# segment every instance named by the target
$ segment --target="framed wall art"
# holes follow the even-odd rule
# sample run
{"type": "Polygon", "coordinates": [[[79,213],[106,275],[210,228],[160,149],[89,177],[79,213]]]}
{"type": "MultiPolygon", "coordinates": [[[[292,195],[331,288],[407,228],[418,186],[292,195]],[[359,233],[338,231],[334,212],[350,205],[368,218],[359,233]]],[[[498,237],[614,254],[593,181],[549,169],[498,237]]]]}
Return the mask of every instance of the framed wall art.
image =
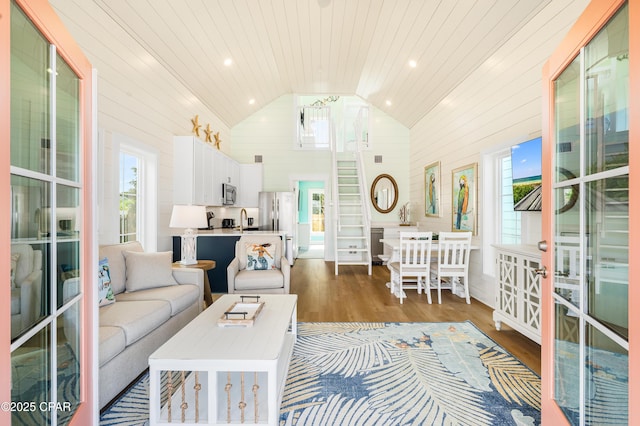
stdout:
{"type": "Polygon", "coordinates": [[[427,165],[424,169],[424,183],[425,205],[425,216],[430,217],[440,217],[441,215],[440,201],[441,193],[441,166],[439,161],[427,165]]]}
{"type": "Polygon", "coordinates": [[[475,163],[452,170],[452,231],[471,231],[475,236],[477,232],[477,163],[475,163]]]}

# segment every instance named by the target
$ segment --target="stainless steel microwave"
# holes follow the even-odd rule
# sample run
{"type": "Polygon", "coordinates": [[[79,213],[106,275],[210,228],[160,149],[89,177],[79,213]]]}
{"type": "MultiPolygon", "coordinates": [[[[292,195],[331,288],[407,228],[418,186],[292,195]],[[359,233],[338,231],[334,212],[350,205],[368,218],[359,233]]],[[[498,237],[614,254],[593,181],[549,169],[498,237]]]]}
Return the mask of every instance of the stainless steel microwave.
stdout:
{"type": "Polygon", "coordinates": [[[231,205],[235,204],[236,200],[236,187],[232,185],[223,182],[222,186],[223,200],[223,204],[226,205],[231,205]]]}

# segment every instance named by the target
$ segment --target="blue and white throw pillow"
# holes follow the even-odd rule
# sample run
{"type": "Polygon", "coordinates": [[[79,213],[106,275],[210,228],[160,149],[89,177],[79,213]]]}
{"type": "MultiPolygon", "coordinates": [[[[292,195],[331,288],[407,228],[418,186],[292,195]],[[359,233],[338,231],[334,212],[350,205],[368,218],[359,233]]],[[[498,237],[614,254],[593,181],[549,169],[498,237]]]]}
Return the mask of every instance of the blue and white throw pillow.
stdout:
{"type": "Polygon", "coordinates": [[[98,282],[98,290],[99,306],[105,306],[110,304],[115,303],[115,297],[111,286],[111,282],[108,259],[105,257],[99,261],[98,282]]]}

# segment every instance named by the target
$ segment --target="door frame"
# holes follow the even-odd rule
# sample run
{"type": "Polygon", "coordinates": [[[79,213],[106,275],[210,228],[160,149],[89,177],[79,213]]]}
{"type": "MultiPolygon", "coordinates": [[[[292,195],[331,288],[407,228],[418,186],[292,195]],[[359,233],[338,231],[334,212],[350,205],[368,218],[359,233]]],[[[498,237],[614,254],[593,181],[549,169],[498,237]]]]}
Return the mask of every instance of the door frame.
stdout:
{"type": "MultiPolygon", "coordinates": [[[[543,143],[543,156],[548,160],[543,162],[543,202],[542,235],[549,249],[542,254],[542,261],[548,271],[554,271],[553,210],[552,168],[554,152],[551,136],[555,134],[554,123],[554,109],[553,82],[579,53],[581,48],[592,39],[626,1],[622,0],[593,0],[585,10],[543,67],[542,131],[543,143]]],[[[629,90],[633,93],[629,97],[629,194],[640,189],[640,175],[632,171],[640,166],[640,147],[638,141],[640,118],[640,57],[635,55],[640,53],[640,0],[629,0],[629,90]]],[[[553,273],[549,273],[547,278],[543,278],[542,297],[543,306],[541,322],[542,342],[541,360],[542,380],[542,424],[568,424],[563,413],[554,400],[554,330],[553,273]]],[[[631,300],[640,300],[640,286],[629,286],[628,293],[629,315],[629,401],[640,401],[640,350],[636,349],[640,336],[640,327],[632,326],[640,323],[640,310],[633,308],[631,300]]],[[[637,258],[640,254],[640,223],[629,220],[629,259],[637,258]]],[[[640,264],[629,262],[629,282],[637,282],[640,277],[640,264]]],[[[640,208],[640,197],[629,197],[629,216],[640,208]]],[[[640,410],[629,409],[629,424],[640,424],[640,410]]]]}
{"type": "MultiPolygon", "coordinates": [[[[332,212],[333,200],[327,197],[330,193],[329,189],[330,177],[328,174],[296,174],[298,173],[289,175],[289,186],[295,190],[297,195],[299,188],[299,182],[304,181],[320,181],[324,182],[325,198],[325,216],[324,253],[324,260],[331,261],[334,259],[329,255],[333,252],[333,217],[332,212]]],[[[297,213],[296,211],[296,227],[297,225],[297,213]]],[[[297,205],[297,196],[296,198],[296,207],[297,205]]]]}
{"type": "MultiPolygon", "coordinates": [[[[81,272],[81,283],[93,283],[97,252],[94,246],[93,196],[96,178],[94,163],[95,142],[94,107],[95,77],[90,63],[47,0],[14,0],[46,39],[57,47],[57,52],[81,79],[80,90],[81,155],[82,211],[81,272]]],[[[97,404],[97,306],[94,286],[85,284],[82,289],[84,296],[81,302],[81,323],[84,327],[81,333],[81,386],[80,403],[70,424],[83,425],[96,423],[99,415],[97,404]]],[[[0,90],[5,96],[0,97],[0,110],[5,111],[0,117],[0,165],[0,197],[10,200],[10,92],[11,88],[10,71],[10,32],[11,0],[1,0],[0,8],[0,67],[7,72],[0,73],[0,90]]],[[[0,340],[5,348],[0,351],[0,377],[11,377],[10,322],[7,317],[0,327],[0,340]]],[[[0,312],[9,317],[10,290],[8,286],[0,286],[0,312]]],[[[8,225],[0,228],[0,246],[8,248],[12,242],[8,225]]],[[[11,401],[10,381],[5,381],[0,388],[0,401],[11,401]]],[[[0,256],[0,275],[9,276],[10,270],[9,256],[0,256]]],[[[11,424],[11,411],[0,409],[0,424],[11,424]]],[[[4,208],[1,223],[10,223],[10,210],[4,208]]]]}

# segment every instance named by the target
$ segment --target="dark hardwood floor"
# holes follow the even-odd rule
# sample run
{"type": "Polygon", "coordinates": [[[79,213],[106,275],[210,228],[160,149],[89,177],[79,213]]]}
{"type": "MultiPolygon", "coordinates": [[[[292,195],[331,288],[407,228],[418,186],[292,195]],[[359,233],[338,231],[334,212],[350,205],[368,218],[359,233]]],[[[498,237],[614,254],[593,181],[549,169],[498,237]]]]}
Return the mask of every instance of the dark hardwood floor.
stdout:
{"type": "Polygon", "coordinates": [[[429,305],[425,294],[418,295],[416,290],[406,290],[407,296],[402,306],[396,297],[391,294],[385,284],[389,279],[389,271],[386,266],[373,266],[371,276],[368,275],[366,266],[340,266],[340,275],[334,275],[334,263],[316,259],[297,259],[291,271],[291,294],[298,294],[298,321],[307,322],[459,322],[470,320],[482,331],[538,374],[540,374],[540,346],[504,324],[501,331],[496,331],[492,317],[492,309],[473,298],[468,306],[463,299],[453,295],[447,290],[442,291],[442,304],[437,304],[437,292],[432,290],[433,304],[429,305]]]}

